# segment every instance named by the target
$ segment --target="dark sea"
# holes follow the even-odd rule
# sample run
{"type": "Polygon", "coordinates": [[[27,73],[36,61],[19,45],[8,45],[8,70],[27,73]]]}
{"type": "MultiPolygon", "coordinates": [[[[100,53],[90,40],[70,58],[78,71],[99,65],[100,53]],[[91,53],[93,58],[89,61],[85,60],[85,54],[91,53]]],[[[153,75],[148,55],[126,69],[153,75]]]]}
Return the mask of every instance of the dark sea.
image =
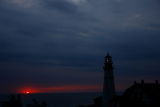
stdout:
{"type": "MultiPolygon", "coordinates": [[[[101,93],[53,93],[55,94],[51,93],[46,93],[48,94],[35,94],[21,95],[22,103],[23,103],[23,107],[28,107],[25,105],[29,104],[33,104],[33,99],[35,99],[40,102],[43,101],[45,101],[46,102],[48,106],[46,107],[76,107],[80,105],[84,105],[91,104],[93,103],[93,99],[99,96],[101,96],[101,93]]],[[[9,94],[0,94],[0,101],[8,101],[8,98],[9,94]]]]}

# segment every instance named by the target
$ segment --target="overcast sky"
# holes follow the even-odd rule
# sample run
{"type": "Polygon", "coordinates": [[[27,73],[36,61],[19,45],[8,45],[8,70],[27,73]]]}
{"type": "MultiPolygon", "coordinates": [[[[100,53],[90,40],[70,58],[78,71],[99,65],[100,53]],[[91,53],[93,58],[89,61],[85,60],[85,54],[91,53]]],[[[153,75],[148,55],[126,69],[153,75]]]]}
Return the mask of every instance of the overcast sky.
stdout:
{"type": "Polygon", "coordinates": [[[143,79],[149,82],[153,82],[160,77],[160,5],[160,0],[0,0],[0,83],[1,87],[0,92],[15,92],[24,87],[31,87],[39,89],[44,89],[68,86],[89,86],[93,89],[87,88],[86,91],[92,90],[101,90],[103,79],[103,67],[104,57],[108,51],[113,57],[115,79],[117,90],[122,90],[130,86],[135,80],[139,81],[143,79]]]}

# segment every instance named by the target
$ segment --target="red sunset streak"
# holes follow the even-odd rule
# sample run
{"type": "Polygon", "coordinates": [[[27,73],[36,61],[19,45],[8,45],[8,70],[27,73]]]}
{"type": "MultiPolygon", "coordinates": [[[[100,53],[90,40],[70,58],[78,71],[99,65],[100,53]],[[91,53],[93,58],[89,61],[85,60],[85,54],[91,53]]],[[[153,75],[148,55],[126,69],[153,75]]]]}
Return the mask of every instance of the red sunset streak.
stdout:
{"type": "Polygon", "coordinates": [[[25,88],[21,89],[18,93],[26,94],[30,94],[39,93],[38,89],[32,88],[25,88]]]}
{"type": "Polygon", "coordinates": [[[62,86],[54,87],[44,88],[44,92],[46,90],[48,92],[91,92],[89,91],[93,92],[91,91],[96,91],[100,90],[100,87],[96,86],[92,86],[82,85],[70,85],[68,86],[62,86]]]}
{"type": "Polygon", "coordinates": [[[97,92],[101,91],[101,87],[96,85],[67,85],[63,86],[58,86],[44,87],[34,88],[36,87],[32,88],[34,87],[26,88],[24,88],[19,91],[19,93],[25,94],[29,94],[42,93],[57,93],[72,92],[97,92]]]}

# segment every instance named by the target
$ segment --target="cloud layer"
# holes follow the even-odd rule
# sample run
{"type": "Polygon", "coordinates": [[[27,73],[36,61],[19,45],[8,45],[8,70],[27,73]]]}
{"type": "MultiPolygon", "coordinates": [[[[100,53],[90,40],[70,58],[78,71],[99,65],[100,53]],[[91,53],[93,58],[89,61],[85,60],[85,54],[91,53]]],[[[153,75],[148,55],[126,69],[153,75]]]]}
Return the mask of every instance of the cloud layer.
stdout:
{"type": "Polygon", "coordinates": [[[144,79],[148,81],[153,81],[153,79],[158,79],[160,67],[160,51],[159,47],[160,33],[160,20],[159,6],[160,2],[156,0],[113,0],[38,0],[0,0],[0,14],[1,12],[0,21],[0,61],[1,69],[0,78],[2,78],[1,85],[6,84],[2,91],[11,89],[16,86],[18,87],[23,85],[36,84],[44,86],[50,86],[60,84],[62,85],[67,84],[90,84],[97,85],[102,84],[103,78],[103,72],[102,68],[103,64],[103,58],[108,51],[113,55],[113,57],[115,68],[115,74],[117,89],[128,87],[134,80],[144,79]]]}

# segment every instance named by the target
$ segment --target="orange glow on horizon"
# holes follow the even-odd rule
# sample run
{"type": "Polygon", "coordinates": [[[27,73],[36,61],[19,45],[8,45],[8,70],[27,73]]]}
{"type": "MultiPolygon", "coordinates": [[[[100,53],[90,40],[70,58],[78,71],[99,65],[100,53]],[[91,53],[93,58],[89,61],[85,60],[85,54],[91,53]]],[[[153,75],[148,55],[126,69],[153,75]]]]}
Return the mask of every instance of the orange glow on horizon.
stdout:
{"type": "Polygon", "coordinates": [[[24,94],[28,94],[43,93],[62,93],[66,92],[64,93],[68,92],[72,93],[73,92],[100,92],[101,90],[101,86],[93,85],[66,85],[62,86],[56,86],[46,87],[28,88],[24,88],[17,92],[24,94]]]}

